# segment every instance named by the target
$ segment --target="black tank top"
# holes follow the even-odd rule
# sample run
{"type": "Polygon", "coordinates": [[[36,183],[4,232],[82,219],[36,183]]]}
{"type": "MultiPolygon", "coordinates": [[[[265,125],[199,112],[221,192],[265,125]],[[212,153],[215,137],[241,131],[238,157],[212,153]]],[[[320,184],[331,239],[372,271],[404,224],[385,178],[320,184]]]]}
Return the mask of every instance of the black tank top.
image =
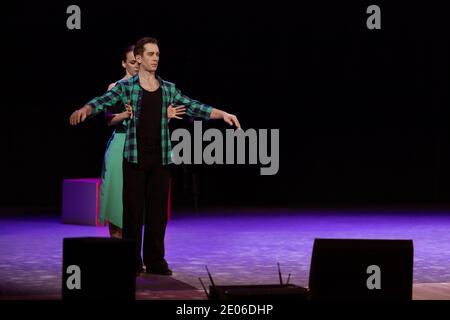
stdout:
{"type": "Polygon", "coordinates": [[[160,86],[156,91],[151,92],[143,89],[143,92],[139,117],[137,127],[137,135],[138,153],[145,152],[152,152],[156,149],[160,150],[161,146],[161,123],[162,101],[162,90],[160,86]]]}

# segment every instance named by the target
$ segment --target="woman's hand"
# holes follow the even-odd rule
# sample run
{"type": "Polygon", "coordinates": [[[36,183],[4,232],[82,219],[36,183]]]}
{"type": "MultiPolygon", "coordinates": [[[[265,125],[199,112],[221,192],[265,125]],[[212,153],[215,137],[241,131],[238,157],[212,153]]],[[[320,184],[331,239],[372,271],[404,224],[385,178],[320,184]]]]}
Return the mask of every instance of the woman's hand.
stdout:
{"type": "Polygon", "coordinates": [[[131,105],[131,101],[129,101],[128,104],[125,105],[125,109],[126,109],[123,113],[125,119],[129,119],[127,118],[133,119],[133,110],[131,105]]]}
{"type": "Polygon", "coordinates": [[[173,105],[169,105],[169,106],[167,109],[167,115],[169,120],[172,118],[181,119],[183,118],[179,116],[186,114],[185,109],[186,109],[184,105],[179,106],[177,107],[173,107],[173,105]]]}

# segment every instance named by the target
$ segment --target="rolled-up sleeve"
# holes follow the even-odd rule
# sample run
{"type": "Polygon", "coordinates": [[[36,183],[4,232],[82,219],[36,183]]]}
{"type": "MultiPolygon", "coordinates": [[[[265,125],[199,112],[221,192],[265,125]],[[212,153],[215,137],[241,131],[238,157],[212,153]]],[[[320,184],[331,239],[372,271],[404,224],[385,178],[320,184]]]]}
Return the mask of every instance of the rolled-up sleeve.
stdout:
{"type": "Polygon", "coordinates": [[[190,117],[196,117],[201,118],[205,120],[209,120],[211,115],[212,109],[213,109],[211,106],[201,103],[198,101],[190,98],[184,95],[177,89],[175,89],[174,101],[173,102],[178,105],[186,105],[186,114],[190,117]]]}
{"type": "Polygon", "coordinates": [[[104,110],[112,107],[116,105],[121,99],[123,90],[121,85],[117,85],[112,88],[112,89],[108,91],[103,95],[95,98],[88,102],[87,104],[91,106],[93,109],[91,116],[93,116],[104,110]]]}

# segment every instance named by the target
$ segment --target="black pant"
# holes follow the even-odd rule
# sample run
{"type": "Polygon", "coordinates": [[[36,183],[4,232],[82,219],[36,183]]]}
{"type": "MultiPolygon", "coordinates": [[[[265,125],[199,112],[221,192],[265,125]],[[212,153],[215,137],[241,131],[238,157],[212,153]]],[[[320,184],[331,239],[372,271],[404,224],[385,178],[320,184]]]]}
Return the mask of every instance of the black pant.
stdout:
{"type": "Polygon", "coordinates": [[[168,214],[168,200],[170,176],[170,172],[168,166],[162,165],[160,148],[149,152],[143,152],[139,153],[138,164],[131,163],[124,159],[123,162],[123,238],[135,240],[136,268],[138,271],[142,266],[142,261],[149,268],[163,268],[168,265],[164,259],[165,250],[164,247],[164,240],[168,214]],[[141,258],[142,234],[142,225],[144,224],[143,260],[141,258]]]}

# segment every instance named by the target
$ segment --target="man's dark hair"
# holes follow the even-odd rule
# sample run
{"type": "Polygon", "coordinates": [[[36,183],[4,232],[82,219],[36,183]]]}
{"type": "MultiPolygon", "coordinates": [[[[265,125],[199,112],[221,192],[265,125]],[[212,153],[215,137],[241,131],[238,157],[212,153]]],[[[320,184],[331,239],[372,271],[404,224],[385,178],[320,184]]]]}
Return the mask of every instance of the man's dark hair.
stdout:
{"type": "Polygon", "coordinates": [[[127,54],[130,52],[133,52],[134,55],[134,51],[135,47],[134,45],[129,45],[131,46],[126,47],[124,51],[122,53],[122,61],[125,62],[126,62],[127,58],[127,54]]]}
{"type": "Polygon", "coordinates": [[[134,53],[135,57],[138,55],[142,55],[144,51],[144,48],[145,44],[150,43],[154,43],[152,44],[158,45],[158,41],[154,38],[150,37],[144,37],[137,41],[137,42],[134,49],[134,53]]]}

